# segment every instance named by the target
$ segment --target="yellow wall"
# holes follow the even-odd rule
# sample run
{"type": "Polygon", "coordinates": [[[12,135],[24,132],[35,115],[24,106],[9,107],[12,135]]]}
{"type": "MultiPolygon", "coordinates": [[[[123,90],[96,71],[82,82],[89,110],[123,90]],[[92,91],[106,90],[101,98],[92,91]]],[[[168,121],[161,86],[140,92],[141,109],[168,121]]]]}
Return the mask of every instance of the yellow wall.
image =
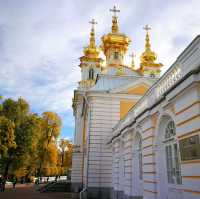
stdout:
{"type": "Polygon", "coordinates": [[[148,90],[149,86],[147,85],[146,85],[142,84],[144,85],[139,85],[128,90],[127,93],[129,94],[142,95],[148,90]]]}
{"type": "MultiPolygon", "coordinates": [[[[143,96],[141,95],[144,95],[147,90],[148,90],[149,86],[145,84],[140,84],[138,85],[128,89],[126,92],[128,94],[139,95],[143,96]]],[[[128,101],[122,100],[124,101],[120,101],[120,119],[124,117],[131,108],[135,105],[136,101],[128,101]]]]}
{"type": "Polygon", "coordinates": [[[120,101],[120,119],[124,117],[129,110],[134,106],[136,102],[132,101],[120,101]]]}

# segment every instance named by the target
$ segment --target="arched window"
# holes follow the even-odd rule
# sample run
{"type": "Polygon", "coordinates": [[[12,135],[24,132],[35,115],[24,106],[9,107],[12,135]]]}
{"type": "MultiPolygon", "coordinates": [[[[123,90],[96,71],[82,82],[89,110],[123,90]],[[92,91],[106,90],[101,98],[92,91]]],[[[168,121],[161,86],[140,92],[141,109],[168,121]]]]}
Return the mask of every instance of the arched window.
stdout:
{"type": "Polygon", "coordinates": [[[166,161],[167,171],[168,183],[173,184],[182,184],[181,172],[180,161],[180,157],[179,152],[178,145],[175,139],[176,131],[175,125],[173,121],[169,121],[166,126],[165,131],[164,141],[165,145],[166,161]]]}
{"type": "Polygon", "coordinates": [[[92,68],[90,69],[89,70],[89,79],[94,79],[94,69],[92,68]]]}

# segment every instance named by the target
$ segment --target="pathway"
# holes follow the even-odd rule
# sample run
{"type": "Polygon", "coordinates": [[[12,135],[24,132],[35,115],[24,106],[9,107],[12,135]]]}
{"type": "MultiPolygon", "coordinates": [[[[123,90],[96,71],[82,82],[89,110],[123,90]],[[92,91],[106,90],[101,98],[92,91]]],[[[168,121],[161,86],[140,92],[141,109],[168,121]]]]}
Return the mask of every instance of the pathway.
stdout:
{"type": "Polygon", "coordinates": [[[3,193],[0,192],[0,199],[71,199],[70,194],[64,193],[53,193],[55,192],[47,193],[40,193],[39,191],[35,191],[35,186],[33,185],[18,185],[17,184],[16,189],[12,189],[11,187],[7,187],[5,192],[3,193]]]}

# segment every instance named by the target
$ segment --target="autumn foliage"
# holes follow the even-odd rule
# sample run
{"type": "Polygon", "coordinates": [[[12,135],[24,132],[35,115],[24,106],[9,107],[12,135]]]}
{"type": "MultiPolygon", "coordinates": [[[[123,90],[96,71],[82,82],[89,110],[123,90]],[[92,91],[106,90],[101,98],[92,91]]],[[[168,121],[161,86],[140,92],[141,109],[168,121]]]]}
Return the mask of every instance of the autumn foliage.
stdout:
{"type": "Polygon", "coordinates": [[[31,112],[28,102],[21,98],[17,100],[9,99],[2,100],[1,98],[0,109],[0,174],[7,178],[11,176],[15,176],[18,178],[29,178],[32,176],[46,176],[65,175],[67,171],[71,166],[72,146],[70,141],[62,139],[59,141],[59,137],[61,129],[61,119],[55,112],[44,112],[41,116],[31,112]]]}

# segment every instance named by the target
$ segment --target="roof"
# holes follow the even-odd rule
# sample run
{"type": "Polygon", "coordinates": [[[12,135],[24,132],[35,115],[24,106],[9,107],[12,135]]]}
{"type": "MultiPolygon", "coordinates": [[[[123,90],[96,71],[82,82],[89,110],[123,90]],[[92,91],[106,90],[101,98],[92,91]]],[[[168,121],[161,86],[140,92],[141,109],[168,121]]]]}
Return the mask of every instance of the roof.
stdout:
{"type": "Polygon", "coordinates": [[[142,78],[151,80],[151,81],[155,79],[156,78],[145,77],[137,75],[130,75],[132,76],[125,75],[121,76],[113,75],[101,75],[103,74],[99,75],[98,76],[96,84],[88,91],[109,91],[131,84],[135,81],[137,81],[141,79],[142,78]]]}

